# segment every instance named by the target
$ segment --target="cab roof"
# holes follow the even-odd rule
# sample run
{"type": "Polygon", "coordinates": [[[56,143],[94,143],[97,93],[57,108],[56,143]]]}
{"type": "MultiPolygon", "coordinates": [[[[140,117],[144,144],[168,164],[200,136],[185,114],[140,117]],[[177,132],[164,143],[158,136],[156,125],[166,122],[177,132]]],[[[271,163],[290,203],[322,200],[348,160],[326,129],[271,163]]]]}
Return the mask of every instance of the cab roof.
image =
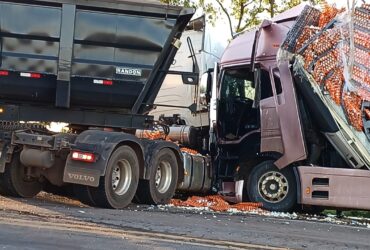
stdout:
{"type": "Polygon", "coordinates": [[[247,32],[243,33],[230,42],[221,59],[221,67],[226,67],[250,64],[252,55],[253,45],[256,37],[256,33],[259,28],[261,29],[259,40],[257,47],[257,51],[255,59],[256,63],[269,60],[276,60],[277,51],[284,40],[288,32],[293,25],[296,19],[303,10],[306,4],[301,4],[278,15],[271,20],[266,20],[262,22],[261,26],[247,32]]]}

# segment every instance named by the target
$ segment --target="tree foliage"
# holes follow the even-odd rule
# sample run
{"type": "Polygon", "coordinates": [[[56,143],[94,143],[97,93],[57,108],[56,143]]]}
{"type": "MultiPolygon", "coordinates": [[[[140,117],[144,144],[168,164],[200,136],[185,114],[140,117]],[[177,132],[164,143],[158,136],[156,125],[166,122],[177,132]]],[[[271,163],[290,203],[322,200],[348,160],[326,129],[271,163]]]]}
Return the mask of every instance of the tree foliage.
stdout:
{"type": "Polygon", "coordinates": [[[200,8],[207,14],[212,23],[223,14],[226,18],[230,28],[230,34],[232,38],[237,34],[249,28],[257,25],[264,19],[269,17],[271,18],[278,14],[303,2],[309,2],[316,4],[323,0],[160,0],[163,2],[172,5],[181,5],[189,7],[200,8]]]}

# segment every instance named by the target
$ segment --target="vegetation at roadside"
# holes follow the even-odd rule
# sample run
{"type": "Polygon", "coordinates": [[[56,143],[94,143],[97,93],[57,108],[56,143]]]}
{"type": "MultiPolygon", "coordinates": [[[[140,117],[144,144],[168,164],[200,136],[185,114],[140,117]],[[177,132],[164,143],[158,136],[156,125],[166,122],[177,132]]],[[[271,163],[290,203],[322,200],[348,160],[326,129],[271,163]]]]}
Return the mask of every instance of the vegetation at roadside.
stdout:
{"type": "MultiPolygon", "coordinates": [[[[370,211],[356,210],[350,210],[346,211],[343,211],[342,214],[343,216],[348,217],[355,217],[366,218],[370,218],[370,211]]],[[[335,210],[324,210],[323,214],[328,215],[336,215],[337,213],[337,211],[335,210]]]]}

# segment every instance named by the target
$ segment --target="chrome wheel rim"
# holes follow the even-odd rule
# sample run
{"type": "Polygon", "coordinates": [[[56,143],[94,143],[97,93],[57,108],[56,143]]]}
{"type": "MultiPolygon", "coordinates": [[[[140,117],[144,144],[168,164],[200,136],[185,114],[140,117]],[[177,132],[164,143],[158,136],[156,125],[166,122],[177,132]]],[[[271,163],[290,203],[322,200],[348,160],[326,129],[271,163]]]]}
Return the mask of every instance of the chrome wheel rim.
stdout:
{"type": "Polygon", "coordinates": [[[115,194],[120,195],[122,195],[126,193],[129,189],[132,179],[132,172],[130,163],[126,160],[119,160],[117,162],[113,168],[112,175],[112,188],[115,194]]]}
{"type": "Polygon", "coordinates": [[[270,171],[261,176],[258,182],[258,190],[261,197],[266,201],[272,203],[277,203],[285,199],[288,194],[289,190],[289,185],[287,179],[282,173],[275,171],[270,171]]]}
{"type": "Polygon", "coordinates": [[[167,161],[161,161],[158,166],[156,171],[155,178],[155,185],[159,193],[165,193],[169,188],[171,184],[172,174],[171,164],[167,161]]]}

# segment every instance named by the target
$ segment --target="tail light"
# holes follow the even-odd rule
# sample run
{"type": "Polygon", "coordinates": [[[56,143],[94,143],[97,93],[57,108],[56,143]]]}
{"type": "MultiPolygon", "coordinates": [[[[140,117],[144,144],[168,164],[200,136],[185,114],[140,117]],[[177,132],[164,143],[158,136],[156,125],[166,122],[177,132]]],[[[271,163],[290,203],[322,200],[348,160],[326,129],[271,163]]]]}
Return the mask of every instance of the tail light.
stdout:
{"type": "Polygon", "coordinates": [[[7,71],[2,71],[4,70],[0,71],[0,76],[8,76],[9,74],[9,72],[7,71]]]}
{"type": "Polygon", "coordinates": [[[92,163],[96,161],[96,157],[95,154],[88,152],[72,151],[71,154],[72,161],[73,160],[87,162],[92,163]]]}
{"type": "Polygon", "coordinates": [[[34,78],[38,79],[41,78],[41,74],[37,73],[29,73],[21,72],[20,75],[21,77],[34,78]]]}
{"type": "Polygon", "coordinates": [[[94,82],[94,84],[107,85],[113,85],[113,81],[111,80],[100,80],[96,79],[92,82],[94,82]]]}

